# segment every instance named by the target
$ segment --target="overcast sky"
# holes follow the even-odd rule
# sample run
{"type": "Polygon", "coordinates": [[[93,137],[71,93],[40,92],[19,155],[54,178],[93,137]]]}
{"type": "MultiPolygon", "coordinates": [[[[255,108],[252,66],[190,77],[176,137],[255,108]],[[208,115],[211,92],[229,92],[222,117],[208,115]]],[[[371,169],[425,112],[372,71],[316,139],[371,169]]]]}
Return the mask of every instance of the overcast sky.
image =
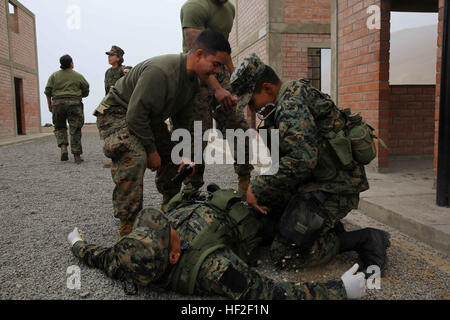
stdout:
{"type": "MultiPolygon", "coordinates": [[[[125,52],[125,65],[134,65],[150,57],[171,53],[178,53],[182,51],[182,41],[179,15],[181,7],[185,0],[126,0],[23,0],[19,1],[36,15],[38,51],[42,124],[51,123],[51,115],[48,111],[46,100],[43,92],[49,76],[59,69],[59,58],[66,53],[73,57],[75,65],[75,70],[83,74],[91,86],[91,95],[84,100],[86,122],[95,122],[95,118],[91,113],[104,97],[104,73],[109,66],[105,52],[110,49],[112,45],[119,45],[125,52]],[[80,13],[79,26],[77,24],[77,9],[80,13]]],[[[437,23],[437,15],[423,14],[417,15],[392,13],[392,31],[437,23]]]]}

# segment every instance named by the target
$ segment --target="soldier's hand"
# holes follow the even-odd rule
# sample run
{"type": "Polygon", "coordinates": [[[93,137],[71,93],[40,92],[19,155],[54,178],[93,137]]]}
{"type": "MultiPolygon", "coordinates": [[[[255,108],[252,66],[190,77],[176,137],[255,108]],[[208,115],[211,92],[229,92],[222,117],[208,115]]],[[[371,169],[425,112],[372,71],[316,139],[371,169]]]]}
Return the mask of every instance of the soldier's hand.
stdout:
{"type": "Polygon", "coordinates": [[[190,160],[191,159],[186,158],[182,158],[181,163],[177,171],[179,174],[185,166],[191,166],[193,169],[192,173],[187,177],[185,178],[188,178],[194,175],[195,171],[195,163],[190,160]]]}
{"type": "Polygon", "coordinates": [[[215,91],[215,97],[219,103],[223,107],[225,111],[230,111],[237,105],[238,101],[238,99],[234,96],[227,90],[223,88],[220,88],[215,91]]]}
{"type": "Polygon", "coordinates": [[[72,246],[77,242],[82,240],[77,227],[75,227],[71,233],[70,232],[67,238],[70,245],[72,246]]]}
{"type": "Polygon", "coordinates": [[[53,108],[52,104],[51,106],[50,104],[49,107],[48,107],[50,112],[52,112],[53,108]]]}
{"type": "Polygon", "coordinates": [[[147,160],[147,168],[151,169],[151,171],[158,171],[161,167],[161,159],[158,152],[156,151],[148,155],[147,160]]]}
{"type": "Polygon", "coordinates": [[[267,215],[268,211],[268,208],[266,207],[260,207],[257,203],[257,199],[255,195],[253,193],[251,189],[251,186],[249,186],[247,192],[247,200],[246,200],[248,204],[249,205],[254,209],[259,212],[265,215],[267,215]]]}
{"type": "Polygon", "coordinates": [[[356,273],[359,267],[357,263],[355,265],[343,274],[341,278],[344,284],[348,299],[361,299],[365,295],[366,289],[366,281],[365,276],[362,272],[356,273]]]}

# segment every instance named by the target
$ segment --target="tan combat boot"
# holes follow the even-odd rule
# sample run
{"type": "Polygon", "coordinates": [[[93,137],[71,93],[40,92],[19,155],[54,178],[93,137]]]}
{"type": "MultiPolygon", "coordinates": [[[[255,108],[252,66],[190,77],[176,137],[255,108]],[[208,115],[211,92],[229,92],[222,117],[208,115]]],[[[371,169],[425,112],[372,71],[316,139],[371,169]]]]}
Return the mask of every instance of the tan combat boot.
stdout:
{"type": "Polygon", "coordinates": [[[131,233],[133,227],[133,223],[129,221],[121,220],[120,221],[120,237],[126,236],[127,235],[130,233],[131,233]]]}
{"type": "Polygon", "coordinates": [[[110,161],[107,161],[104,163],[103,168],[111,168],[112,164],[112,160],[108,160],[110,161]]]}
{"type": "Polygon", "coordinates": [[[74,155],[76,165],[77,164],[81,164],[84,160],[81,156],[82,155],[74,155]]]}
{"type": "Polygon", "coordinates": [[[244,201],[246,201],[247,196],[247,192],[250,182],[250,175],[244,175],[242,176],[238,175],[238,193],[239,191],[242,195],[242,198],[240,198],[244,201]]]}
{"type": "Polygon", "coordinates": [[[63,144],[61,146],[61,161],[68,161],[68,150],[67,145],[63,144]]]}

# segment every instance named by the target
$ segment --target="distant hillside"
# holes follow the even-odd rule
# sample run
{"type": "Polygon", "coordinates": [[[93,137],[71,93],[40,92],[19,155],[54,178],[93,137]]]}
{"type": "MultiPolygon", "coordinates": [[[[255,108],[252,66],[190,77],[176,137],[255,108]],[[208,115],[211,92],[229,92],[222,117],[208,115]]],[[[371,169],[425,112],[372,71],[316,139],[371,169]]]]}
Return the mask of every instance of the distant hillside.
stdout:
{"type": "Polygon", "coordinates": [[[391,49],[390,72],[390,84],[436,84],[436,78],[437,24],[418,28],[408,29],[395,32],[391,34],[391,49]]]}

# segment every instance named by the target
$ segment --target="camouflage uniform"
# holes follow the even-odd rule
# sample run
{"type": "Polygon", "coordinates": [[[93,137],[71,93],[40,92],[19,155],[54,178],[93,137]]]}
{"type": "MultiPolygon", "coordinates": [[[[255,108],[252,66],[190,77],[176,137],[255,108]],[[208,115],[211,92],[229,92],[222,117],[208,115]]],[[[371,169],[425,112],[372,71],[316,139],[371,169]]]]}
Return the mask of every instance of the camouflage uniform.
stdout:
{"type": "Polygon", "coordinates": [[[67,121],[69,122],[70,134],[71,138],[70,145],[72,154],[79,156],[83,153],[81,141],[82,135],[81,130],[84,124],[84,118],[82,98],[89,96],[89,84],[82,75],[70,69],[66,69],[53,73],[49,78],[45,90],[46,96],[51,98],[53,107],[52,114],[52,119],[54,126],[54,132],[57,142],[58,147],[69,144],[67,133],[67,121]]]}
{"type": "MultiPolygon", "coordinates": [[[[232,3],[219,4],[213,1],[207,0],[188,0],[182,7],[180,16],[183,29],[188,28],[203,30],[209,28],[221,33],[228,39],[230,33],[232,28],[235,15],[235,9],[232,3]]],[[[216,119],[217,129],[222,132],[224,138],[226,129],[242,129],[245,131],[250,128],[243,113],[243,109],[237,109],[227,112],[222,109],[215,111],[218,103],[214,96],[214,91],[209,88],[206,84],[201,84],[200,90],[194,101],[194,121],[202,121],[202,136],[208,130],[212,128],[213,119],[216,119]]],[[[248,154],[249,149],[246,142],[245,154],[246,164],[239,164],[235,163],[234,168],[240,182],[249,180],[253,166],[248,164],[249,155],[248,154]]],[[[230,75],[228,70],[224,65],[220,73],[216,74],[216,78],[222,87],[227,90],[232,91],[229,83],[230,75]]],[[[199,188],[204,184],[203,176],[205,168],[205,164],[197,164],[195,173],[191,178],[192,183],[199,188]]],[[[189,50],[183,33],[183,50],[185,53],[189,50]]],[[[234,147],[234,155],[236,161],[237,153],[237,145],[235,142],[234,147]]],[[[207,143],[203,141],[202,152],[206,147],[207,143]]],[[[191,135],[193,138],[194,130],[191,126],[191,135]]],[[[244,193],[247,190],[238,190],[244,193]]]]}
{"type": "Polygon", "coordinates": [[[111,173],[115,186],[113,197],[114,216],[121,220],[121,236],[130,232],[132,224],[138,212],[142,209],[143,195],[143,180],[149,154],[157,151],[161,158],[161,167],[156,176],[156,184],[159,192],[172,196],[178,192],[180,185],[173,184],[170,178],[175,176],[178,166],[172,163],[171,159],[172,141],[165,120],[170,117],[175,128],[183,128],[188,129],[192,118],[192,100],[198,89],[198,82],[197,78],[190,80],[187,75],[186,66],[186,54],[155,57],[147,60],[135,66],[126,76],[119,79],[93,114],[97,116],[97,125],[101,136],[104,141],[104,150],[105,156],[112,159],[111,173]]]}
{"type": "Polygon", "coordinates": [[[167,216],[155,209],[145,209],[138,216],[135,222],[133,232],[123,238],[111,248],[91,245],[84,241],[78,241],[72,248],[73,253],[90,266],[99,268],[112,278],[125,278],[141,285],[173,290],[185,294],[208,295],[218,295],[233,299],[242,299],[253,300],[266,299],[270,300],[281,299],[345,299],[346,293],[342,281],[331,281],[324,283],[310,283],[296,284],[292,282],[277,282],[261,275],[248,266],[231,248],[239,239],[233,232],[227,233],[221,232],[220,226],[226,229],[227,223],[231,223],[221,211],[200,202],[179,206],[167,212],[167,216]],[[197,249],[193,243],[206,231],[212,231],[211,227],[218,232],[212,234],[212,238],[208,238],[213,245],[218,241],[213,236],[219,234],[225,237],[222,241],[223,245],[219,246],[208,251],[204,261],[200,260],[200,264],[190,292],[184,289],[174,280],[174,275],[183,274],[183,269],[190,267],[185,265],[189,261],[182,258],[191,255],[197,249]],[[174,265],[168,265],[169,232],[167,227],[170,223],[177,231],[182,244],[182,251],[180,260],[174,265]]]}
{"type": "Polygon", "coordinates": [[[70,145],[72,154],[77,155],[83,154],[82,143],[81,144],[82,133],[81,131],[84,124],[84,119],[83,104],[80,99],[68,98],[64,98],[60,99],[53,99],[52,102],[53,107],[52,116],[52,121],[54,125],[54,133],[56,137],[58,147],[65,145],[69,145],[67,133],[67,129],[66,120],[69,124],[70,134],[70,145]]]}
{"type": "MultiPolygon", "coordinates": [[[[359,193],[368,189],[368,183],[363,165],[354,162],[352,168],[344,169],[330,153],[324,134],[331,131],[342,129],[345,124],[342,114],[328,96],[310,86],[307,80],[284,82],[275,101],[275,112],[264,123],[264,129],[279,129],[279,170],[276,174],[256,177],[251,183],[251,188],[258,201],[258,205],[269,207],[272,223],[277,223],[286,206],[294,195],[300,195],[306,201],[312,199],[314,193],[320,191],[325,200],[319,207],[326,217],[323,227],[310,244],[304,248],[293,247],[289,241],[277,234],[271,248],[271,257],[278,266],[294,264],[298,267],[307,264],[317,264],[329,261],[339,250],[339,242],[334,229],[338,221],[344,217],[353,209],[358,207],[359,193]]],[[[246,105],[252,97],[256,81],[266,67],[255,54],[248,55],[232,75],[231,84],[239,94],[241,104],[246,105]]]]}
{"type": "Polygon", "coordinates": [[[112,68],[112,67],[107,70],[105,74],[105,81],[104,79],[105,85],[105,94],[107,94],[112,86],[117,82],[117,80],[124,76],[124,68],[122,65],[116,68],[112,68]]]}

